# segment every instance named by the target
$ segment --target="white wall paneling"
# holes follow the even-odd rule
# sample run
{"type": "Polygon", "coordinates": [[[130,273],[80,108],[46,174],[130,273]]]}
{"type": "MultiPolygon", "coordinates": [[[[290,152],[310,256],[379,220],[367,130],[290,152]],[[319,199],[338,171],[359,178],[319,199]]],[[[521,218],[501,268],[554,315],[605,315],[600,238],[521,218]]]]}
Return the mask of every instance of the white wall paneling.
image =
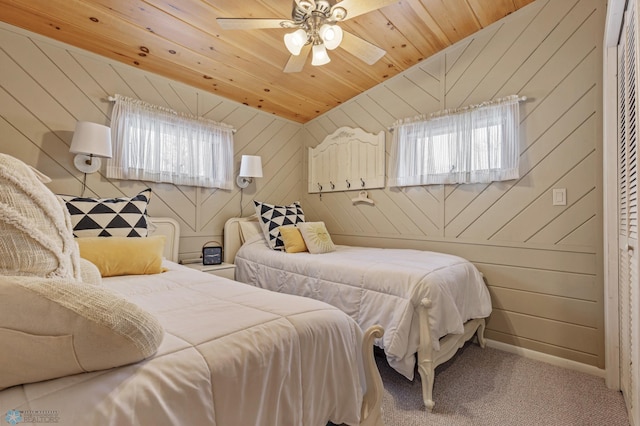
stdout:
{"type": "MultiPolygon", "coordinates": [[[[242,201],[244,214],[253,211],[253,197],[280,203],[299,198],[301,189],[302,125],[295,123],[123,64],[112,61],[5,24],[0,23],[0,135],[0,150],[15,156],[36,167],[54,180],[49,186],[54,192],[80,195],[82,174],[73,167],[73,156],[68,151],[76,120],[92,121],[110,125],[111,103],[106,100],[108,96],[118,93],[159,105],[232,125],[237,129],[234,139],[236,171],[242,154],[262,155],[264,177],[256,179],[244,192],[242,201]]],[[[133,195],[148,186],[154,189],[149,210],[152,215],[173,217],[180,223],[182,234],[180,246],[180,258],[198,257],[203,243],[210,240],[221,240],[224,221],[240,214],[240,191],[236,188],[230,191],[131,181],[107,180],[102,172],[88,175],[86,196],[108,197],[133,195]]]]}
{"type": "Polygon", "coordinates": [[[302,203],[308,218],[325,221],[335,241],[341,243],[440,250],[470,258],[484,274],[492,295],[494,310],[488,322],[486,334],[490,339],[604,368],[602,237],[602,38],[606,6],[604,0],[538,0],[513,14],[306,124],[304,140],[307,147],[314,147],[328,134],[345,124],[374,133],[389,127],[395,120],[515,94],[529,98],[520,104],[521,130],[520,178],[512,181],[470,185],[439,185],[399,189],[387,188],[368,191],[376,206],[355,206],[342,194],[305,195],[302,203]],[[567,206],[552,205],[553,188],[566,188],[567,206]]]}
{"type": "MultiPolygon", "coordinates": [[[[0,150],[20,158],[54,178],[50,187],[57,193],[80,194],[82,175],[74,168],[68,148],[77,119],[109,124],[111,106],[105,97],[118,93],[230,124],[237,128],[235,139],[236,168],[242,154],[262,155],[264,174],[243,192],[242,207],[245,214],[252,212],[252,198],[284,204],[300,199],[309,220],[323,220],[337,243],[440,250],[468,257],[485,275],[493,298],[494,312],[488,322],[486,336],[492,339],[604,369],[604,334],[602,214],[602,39],[606,6],[605,0],[539,0],[302,126],[301,125],[131,67],[112,61],[0,23],[0,150]],[[513,181],[472,185],[439,185],[399,189],[381,188],[368,190],[376,205],[352,204],[352,192],[308,194],[308,151],[341,126],[361,128],[370,133],[385,132],[397,119],[480,102],[513,94],[528,96],[521,106],[521,178],[513,181]],[[552,206],[552,189],[567,188],[567,206],[552,206]]],[[[176,218],[182,227],[181,257],[198,257],[203,242],[220,239],[225,220],[240,213],[240,191],[210,190],[144,182],[107,180],[100,172],[89,176],[87,194],[103,197],[131,195],[148,186],[154,189],[150,213],[176,218]]]]}

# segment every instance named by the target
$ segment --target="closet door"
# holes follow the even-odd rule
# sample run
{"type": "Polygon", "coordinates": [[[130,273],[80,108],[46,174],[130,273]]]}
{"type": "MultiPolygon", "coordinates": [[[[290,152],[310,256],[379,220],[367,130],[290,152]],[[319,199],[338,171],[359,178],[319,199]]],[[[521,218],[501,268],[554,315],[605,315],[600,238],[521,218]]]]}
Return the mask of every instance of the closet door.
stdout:
{"type": "Polygon", "coordinates": [[[630,1],[625,16],[625,20],[618,49],[618,178],[619,268],[620,338],[620,380],[628,411],[633,425],[640,425],[640,349],[640,295],[638,277],[638,252],[637,248],[638,230],[637,177],[638,88],[637,83],[638,57],[638,26],[636,1],[630,1]]]}

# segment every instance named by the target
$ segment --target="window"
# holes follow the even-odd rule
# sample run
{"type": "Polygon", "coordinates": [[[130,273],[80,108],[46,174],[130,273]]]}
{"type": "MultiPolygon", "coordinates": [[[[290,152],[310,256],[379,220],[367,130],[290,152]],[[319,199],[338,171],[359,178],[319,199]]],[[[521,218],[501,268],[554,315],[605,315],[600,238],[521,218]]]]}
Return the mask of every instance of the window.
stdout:
{"type": "Polygon", "coordinates": [[[184,185],[233,189],[233,129],[229,126],[201,118],[178,113],[168,109],[148,104],[138,100],[116,95],[112,116],[113,156],[107,163],[107,178],[130,179],[172,183],[178,185],[184,185]]]}
{"type": "Polygon", "coordinates": [[[452,111],[448,110],[408,120],[401,120],[394,125],[389,178],[389,186],[405,186],[435,184],[475,183],[514,179],[519,177],[518,167],[519,159],[519,125],[518,96],[510,97],[452,111]]]}

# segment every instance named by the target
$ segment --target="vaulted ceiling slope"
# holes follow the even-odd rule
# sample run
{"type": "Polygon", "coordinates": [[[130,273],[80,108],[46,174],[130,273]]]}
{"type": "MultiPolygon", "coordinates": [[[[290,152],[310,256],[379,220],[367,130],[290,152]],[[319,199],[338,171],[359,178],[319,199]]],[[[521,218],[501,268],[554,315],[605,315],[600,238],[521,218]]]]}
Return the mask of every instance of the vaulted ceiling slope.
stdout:
{"type": "Polygon", "coordinates": [[[292,0],[0,0],[0,20],[28,30],[190,85],[291,120],[302,123],[314,118],[528,4],[535,0],[401,0],[379,9],[342,22],[342,28],[386,50],[386,55],[373,65],[367,65],[341,48],[329,52],[331,63],[316,68],[308,60],[301,72],[292,74],[281,71],[289,58],[283,39],[286,29],[223,30],[215,18],[291,18],[292,0]]]}

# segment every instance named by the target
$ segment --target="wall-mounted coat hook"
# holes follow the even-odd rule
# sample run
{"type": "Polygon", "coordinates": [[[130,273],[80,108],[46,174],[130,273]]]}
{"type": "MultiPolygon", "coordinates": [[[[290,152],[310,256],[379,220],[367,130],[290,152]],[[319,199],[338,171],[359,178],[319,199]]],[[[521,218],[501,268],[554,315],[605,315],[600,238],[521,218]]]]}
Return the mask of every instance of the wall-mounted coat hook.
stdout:
{"type": "Polygon", "coordinates": [[[323,188],[321,184],[320,183],[316,184],[318,185],[319,191],[319,199],[322,200],[322,190],[323,188]]]}
{"type": "Polygon", "coordinates": [[[364,178],[360,178],[361,183],[361,187],[363,188],[365,187],[365,183],[363,179],[364,178]]]}
{"type": "Polygon", "coordinates": [[[348,179],[346,180],[347,188],[348,189],[349,189],[351,185],[348,179]]]}
{"type": "Polygon", "coordinates": [[[331,181],[330,180],[330,185],[332,190],[335,189],[335,184],[331,181]]]}

